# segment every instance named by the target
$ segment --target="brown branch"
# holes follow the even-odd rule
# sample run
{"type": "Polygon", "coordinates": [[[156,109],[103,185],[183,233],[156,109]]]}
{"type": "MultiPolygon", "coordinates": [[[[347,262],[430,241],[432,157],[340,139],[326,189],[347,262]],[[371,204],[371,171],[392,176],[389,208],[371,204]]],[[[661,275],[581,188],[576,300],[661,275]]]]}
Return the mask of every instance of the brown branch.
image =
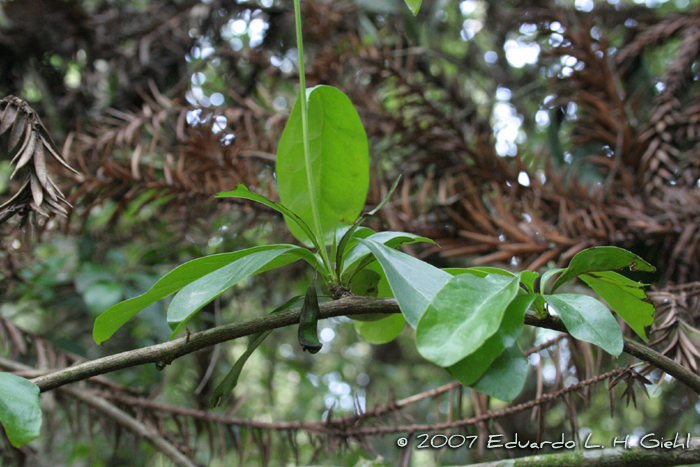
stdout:
{"type": "Polygon", "coordinates": [[[497,418],[506,416],[541,405],[542,404],[553,401],[570,392],[579,390],[587,386],[598,383],[608,378],[628,371],[628,367],[624,367],[615,369],[611,371],[580,382],[553,393],[544,395],[536,399],[523,403],[495,412],[487,412],[471,418],[438,424],[430,425],[382,426],[377,427],[353,429],[344,429],[336,434],[344,436],[356,436],[360,437],[369,436],[375,436],[393,433],[410,433],[432,431],[440,431],[464,427],[497,418]]]}
{"type": "MultiPolygon", "coordinates": [[[[86,362],[32,379],[42,392],[98,375],[143,364],[154,363],[160,366],[167,364],[182,356],[222,342],[264,331],[292,325],[299,322],[300,309],[299,308],[268,315],[242,322],[228,324],[190,335],[189,338],[183,338],[86,362]]],[[[320,319],[353,314],[384,313],[390,314],[400,312],[398,305],[394,299],[353,296],[321,304],[320,319]]],[[[700,394],[700,377],[668,358],[649,348],[630,339],[624,338],[624,351],[659,368],[700,394]]],[[[525,324],[566,332],[565,326],[559,318],[552,316],[542,319],[535,318],[534,313],[528,312],[525,317],[525,324]]]]}
{"type": "Polygon", "coordinates": [[[101,391],[97,392],[91,392],[94,396],[112,400],[133,407],[140,407],[171,414],[178,415],[208,422],[278,431],[300,430],[321,435],[326,435],[330,434],[325,422],[305,422],[301,421],[289,422],[268,422],[238,418],[227,415],[216,414],[212,412],[182,407],[161,403],[150,399],[121,395],[106,391],[101,391]]]}

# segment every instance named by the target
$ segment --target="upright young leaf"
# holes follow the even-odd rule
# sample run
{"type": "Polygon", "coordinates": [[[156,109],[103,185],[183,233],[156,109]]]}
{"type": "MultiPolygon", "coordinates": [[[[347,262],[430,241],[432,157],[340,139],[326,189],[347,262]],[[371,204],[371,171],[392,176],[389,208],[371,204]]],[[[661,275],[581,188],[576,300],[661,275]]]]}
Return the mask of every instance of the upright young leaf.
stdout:
{"type": "Polygon", "coordinates": [[[640,257],[626,250],[615,247],[593,247],[582,251],[575,255],[564,272],[558,277],[553,286],[551,292],[552,293],[564,283],[584,273],[617,270],[628,267],[633,270],[652,272],[656,269],[649,263],[640,257]]]}
{"type": "Polygon", "coordinates": [[[321,350],[322,346],[318,338],[317,329],[317,323],[320,315],[320,311],[315,284],[312,282],[307,289],[300,317],[300,321],[298,329],[298,340],[304,351],[314,354],[321,350]]]}
{"type": "MultiPolygon", "coordinates": [[[[328,86],[319,86],[307,90],[310,144],[315,193],[324,238],[330,243],[337,226],[352,224],[364,206],[369,184],[369,154],[366,134],[356,110],[347,96],[338,89],[328,86]]],[[[303,147],[300,100],[296,101],[278,145],[276,166],[278,187],[281,203],[297,214],[309,225],[315,225],[310,200],[303,147]]],[[[308,234],[295,224],[285,219],[289,228],[296,238],[303,242],[308,241],[308,234]]]]}
{"type": "Polygon", "coordinates": [[[655,308],[649,299],[644,289],[644,285],[629,279],[613,271],[603,271],[594,273],[583,274],[579,277],[585,282],[605,300],[616,313],[620,315],[643,340],[648,341],[645,329],[653,324],[655,308]]]}
{"type": "Polygon", "coordinates": [[[528,361],[523,355],[517,343],[507,349],[496,359],[482,376],[472,386],[474,389],[503,401],[509,401],[515,398],[522,391],[527,377],[528,361]]]}
{"type": "Polygon", "coordinates": [[[414,328],[433,297],[451,278],[449,274],[429,264],[403,253],[371,240],[359,239],[360,243],[366,246],[374,255],[381,265],[400,308],[407,322],[414,328]]]}
{"type": "Polygon", "coordinates": [[[21,447],[39,436],[42,421],[39,397],[40,390],[37,386],[25,378],[5,372],[0,372],[0,422],[3,426],[6,434],[12,445],[16,447],[21,447]]]}
{"type": "Polygon", "coordinates": [[[623,349],[623,339],[619,325],[607,307],[598,300],[590,296],[575,294],[557,294],[555,295],[544,295],[544,299],[550,307],[554,309],[561,318],[570,334],[576,338],[597,345],[607,352],[614,356],[619,356],[623,349]]]}
{"type": "Polygon", "coordinates": [[[159,300],[178,291],[188,284],[241,258],[258,252],[279,249],[285,249],[286,252],[260,269],[257,273],[289,264],[300,259],[304,259],[315,267],[319,267],[316,257],[309,250],[293,245],[266,245],[228,253],[217,254],[196,259],[181,265],[168,273],[155,283],[146,293],[117,304],[113,306],[96,318],[93,331],[93,337],[96,343],[100,344],[111,337],[118,329],[139,312],[159,300]]]}
{"type": "Polygon", "coordinates": [[[474,352],[490,337],[498,331],[506,309],[518,293],[519,276],[511,277],[494,274],[481,278],[471,274],[463,274],[451,278],[435,295],[419,321],[416,330],[416,346],[423,357],[441,366],[446,367],[453,365],[474,352]]]}
{"type": "Polygon", "coordinates": [[[247,277],[255,274],[282,255],[297,247],[287,247],[253,252],[192,282],[180,290],[170,303],[167,314],[167,321],[173,331],[171,339],[180,331],[191,318],[196,313],[204,306],[219,296],[234,285],[247,277]]]}

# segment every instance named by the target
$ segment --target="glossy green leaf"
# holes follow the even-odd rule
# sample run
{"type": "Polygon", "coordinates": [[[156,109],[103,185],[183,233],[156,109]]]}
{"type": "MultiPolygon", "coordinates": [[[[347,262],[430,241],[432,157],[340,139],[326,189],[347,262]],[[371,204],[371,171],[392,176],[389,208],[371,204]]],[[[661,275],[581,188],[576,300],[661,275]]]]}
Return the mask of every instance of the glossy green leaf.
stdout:
{"type": "MultiPolygon", "coordinates": [[[[235,190],[218,193],[216,196],[217,198],[228,197],[240,198],[252,200],[258,202],[274,209],[283,214],[285,220],[288,226],[295,225],[298,231],[305,233],[302,238],[295,234],[296,238],[303,242],[314,245],[315,249],[321,249],[316,237],[306,221],[301,218],[297,213],[282,204],[271,201],[260,195],[252,192],[243,184],[238,184],[235,190]]],[[[303,159],[303,149],[302,151],[302,161],[303,159]]]]}
{"type": "Polygon", "coordinates": [[[652,272],[656,270],[653,266],[638,256],[626,250],[615,247],[594,247],[582,251],[575,255],[566,269],[557,279],[553,285],[551,293],[564,283],[584,273],[617,270],[628,267],[632,270],[652,272]]]}
{"type": "Polygon", "coordinates": [[[247,250],[248,254],[190,283],[181,289],[170,303],[167,314],[167,320],[170,327],[173,331],[170,337],[172,339],[201,308],[219,296],[234,285],[245,278],[255,274],[282,255],[298,247],[285,247],[252,252],[247,250]]]}
{"type": "Polygon", "coordinates": [[[513,400],[522,390],[526,381],[528,369],[528,360],[525,358],[517,344],[506,349],[491,365],[480,379],[472,385],[472,388],[500,400],[507,401],[513,400]]]}
{"type": "Polygon", "coordinates": [[[593,273],[584,274],[579,277],[585,282],[603,298],[616,313],[620,315],[643,340],[649,341],[645,329],[653,324],[655,308],[648,297],[643,284],[631,280],[613,271],[605,271],[593,273]]]}
{"type": "Polygon", "coordinates": [[[520,337],[524,324],[524,317],[525,313],[532,303],[536,296],[529,294],[517,296],[507,307],[500,326],[497,332],[485,341],[483,345],[470,355],[451,366],[446,368],[448,372],[465,386],[469,386],[476,382],[505,349],[514,345],[520,337]]]}
{"type": "Polygon", "coordinates": [[[490,337],[498,331],[506,309],[517,295],[519,284],[519,276],[510,277],[494,274],[481,278],[471,274],[462,274],[453,277],[436,293],[417,325],[416,332],[416,343],[419,351],[423,357],[443,367],[447,367],[455,364],[477,350],[490,337]]]}
{"type": "Polygon", "coordinates": [[[374,254],[381,266],[401,310],[407,322],[415,328],[423,313],[435,294],[447,283],[451,276],[445,272],[411,256],[371,240],[362,239],[358,241],[364,245],[374,254]]]}
{"type": "Polygon", "coordinates": [[[6,434],[12,445],[16,447],[21,447],[39,436],[42,422],[42,416],[39,396],[40,390],[36,385],[25,378],[5,372],[0,372],[0,422],[3,426],[6,434]]]}
{"type": "MultiPolygon", "coordinates": [[[[268,337],[272,330],[255,334],[251,336],[249,344],[247,349],[235,363],[225,378],[217,386],[212,393],[210,401],[210,408],[212,409],[219,405],[222,399],[227,395],[231,393],[236,386],[240,375],[243,368],[248,359],[264,340],[268,337]]],[[[302,302],[303,296],[297,296],[287,301],[286,303],[272,311],[271,314],[287,310],[299,306],[302,302]]]]}
{"type": "Polygon", "coordinates": [[[550,307],[554,309],[561,318],[570,334],[576,338],[599,346],[612,355],[619,356],[623,349],[623,340],[620,327],[612,314],[605,305],[598,300],[590,296],[575,294],[557,294],[555,295],[544,295],[544,299],[550,307]]]}
{"type": "MultiPolygon", "coordinates": [[[[349,99],[341,90],[328,86],[318,86],[307,91],[310,147],[315,193],[324,239],[330,244],[337,226],[353,224],[364,206],[369,184],[369,155],[367,137],[357,112],[349,99]]],[[[301,103],[298,99],[293,108],[278,145],[276,167],[278,187],[281,203],[297,214],[307,225],[314,225],[306,171],[302,136],[301,103]]],[[[285,219],[289,228],[296,238],[303,242],[308,241],[308,233],[296,224],[285,219]]]]}
{"type": "Polygon", "coordinates": [[[389,342],[396,338],[404,328],[406,321],[402,314],[396,313],[389,315],[385,315],[380,319],[372,321],[361,321],[355,320],[354,325],[356,330],[368,343],[377,345],[389,342]]]}
{"type": "MultiPolygon", "coordinates": [[[[399,246],[423,242],[428,243],[436,243],[428,238],[409,233],[386,231],[370,235],[365,239],[383,244],[390,248],[398,248],[399,246]]],[[[350,275],[355,271],[360,269],[367,264],[363,261],[371,255],[371,251],[364,244],[357,244],[348,254],[343,263],[342,276],[350,275]]]]}
{"type": "Polygon", "coordinates": [[[422,3],[422,0],[404,0],[406,4],[410,10],[414,15],[414,16],[417,15],[419,10],[422,3]]]}
{"type": "Polygon", "coordinates": [[[96,343],[100,344],[111,337],[118,329],[139,312],[159,300],[178,291],[187,285],[196,280],[248,255],[258,252],[285,248],[286,252],[256,272],[259,273],[289,264],[300,259],[304,259],[312,265],[317,266],[317,259],[311,252],[303,248],[292,245],[267,245],[229,253],[217,254],[196,259],[181,265],[168,273],[156,282],[146,293],[117,304],[113,306],[96,318],[93,331],[93,337],[96,343]]]}
{"type": "Polygon", "coordinates": [[[321,350],[322,346],[318,338],[317,325],[320,314],[320,310],[318,300],[315,284],[312,282],[307,289],[300,317],[300,322],[298,328],[298,340],[304,351],[314,354],[321,350]]]}

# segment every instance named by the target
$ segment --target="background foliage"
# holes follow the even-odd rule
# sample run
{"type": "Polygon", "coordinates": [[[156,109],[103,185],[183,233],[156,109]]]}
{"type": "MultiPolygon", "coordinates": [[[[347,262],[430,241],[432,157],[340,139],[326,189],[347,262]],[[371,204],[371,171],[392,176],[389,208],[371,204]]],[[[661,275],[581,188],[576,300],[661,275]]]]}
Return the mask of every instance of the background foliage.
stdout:
{"type": "MultiPolygon", "coordinates": [[[[369,137],[372,175],[367,209],[377,205],[399,173],[404,176],[395,196],[370,227],[418,233],[435,240],[438,246],[409,245],[404,249],[440,267],[495,265],[519,270],[561,266],[587,246],[616,245],[633,251],[657,266],[652,297],[658,308],[650,345],[696,372],[700,252],[698,57],[700,50],[700,10],[694,1],[425,1],[415,19],[400,1],[305,1],[303,7],[308,86],[327,84],[343,89],[357,109],[369,137]]],[[[91,339],[93,318],[120,300],[141,294],[173,267],[198,256],[267,244],[292,242],[275,211],[240,199],[213,200],[213,195],[241,184],[277,200],[274,167],[276,145],[295,99],[296,55],[291,2],[38,0],[0,1],[0,95],[19,96],[35,109],[76,175],[47,157],[48,171],[71,205],[66,218],[36,214],[27,196],[1,208],[2,226],[0,332],[4,370],[19,361],[39,371],[164,341],[169,337],[162,303],[155,303],[100,348],[91,339]]],[[[250,358],[228,407],[208,412],[210,393],[248,343],[235,341],[177,360],[162,373],[151,366],[128,369],[90,382],[90,392],[126,410],[196,462],[205,465],[251,465],[287,462],[352,465],[381,456],[390,465],[447,465],[530,453],[486,450],[482,444],[469,451],[398,450],[394,426],[459,421],[470,434],[498,433],[533,440],[593,434],[593,442],[604,443],[616,436],[684,432],[699,435],[695,395],[647,366],[596,378],[635,361],[625,354],[617,360],[589,345],[555,333],[527,327],[521,342],[531,364],[526,388],[503,417],[471,420],[506,405],[457,386],[446,372],[419,357],[408,329],[389,344],[374,346],[359,338],[350,319],[324,320],[319,329],[324,348],[314,357],[300,351],[293,329],[276,330],[250,358]],[[517,404],[556,394],[545,404],[518,411],[517,404]],[[368,410],[359,425],[352,413],[368,410]],[[583,381],[579,390],[561,391],[583,381]]],[[[0,440],[1,461],[9,465],[159,465],[163,454],[76,394],[57,391],[44,396],[44,436],[19,450],[0,440]]],[[[302,292],[311,277],[296,264],[279,271],[249,279],[211,304],[190,325],[193,330],[261,315],[302,292]]],[[[7,201],[18,192],[5,151],[0,153],[0,196],[7,201]]]]}

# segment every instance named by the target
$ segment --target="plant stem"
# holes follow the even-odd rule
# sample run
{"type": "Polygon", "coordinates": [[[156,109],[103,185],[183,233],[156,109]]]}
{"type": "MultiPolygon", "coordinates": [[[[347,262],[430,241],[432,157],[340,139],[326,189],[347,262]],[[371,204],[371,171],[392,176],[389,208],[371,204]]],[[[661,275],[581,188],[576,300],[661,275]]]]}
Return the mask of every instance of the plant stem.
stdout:
{"type": "MultiPolygon", "coordinates": [[[[61,386],[118,370],[150,363],[168,364],[179,357],[216,344],[241,337],[299,323],[300,317],[300,308],[266,315],[246,321],[231,323],[170,341],[85,362],[31,379],[43,392],[54,389],[61,386]]],[[[401,312],[395,299],[370,297],[352,296],[320,304],[320,319],[356,314],[379,313],[396,313],[401,312]]],[[[691,371],[665,356],[642,344],[625,337],[624,344],[625,352],[651,364],[674,377],[700,395],[700,377],[691,371]]],[[[525,324],[566,332],[564,324],[558,317],[550,316],[545,319],[538,319],[532,311],[525,314],[525,324]]]]}
{"type": "Polygon", "coordinates": [[[310,146],[308,114],[303,53],[303,44],[300,5],[300,0],[294,0],[295,23],[298,54],[298,59],[300,90],[299,97],[301,101],[302,135],[307,183],[315,231],[319,242],[321,256],[329,274],[334,275],[325,245],[325,241],[321,225],[317,202],[311,159],[310,146]]]}

